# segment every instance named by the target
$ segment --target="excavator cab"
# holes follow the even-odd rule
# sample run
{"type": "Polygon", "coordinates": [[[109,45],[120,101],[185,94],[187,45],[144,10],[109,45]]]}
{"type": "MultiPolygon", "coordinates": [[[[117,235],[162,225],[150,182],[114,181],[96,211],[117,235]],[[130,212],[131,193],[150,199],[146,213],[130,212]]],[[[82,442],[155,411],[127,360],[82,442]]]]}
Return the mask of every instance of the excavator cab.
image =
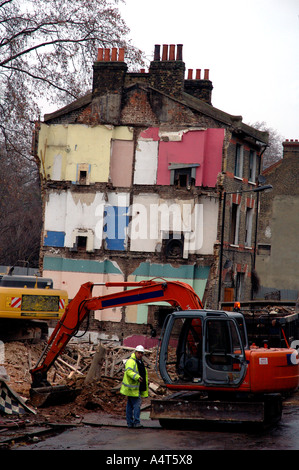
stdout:
{"type": "Polygon", "coordinates": [[[228,387],[236,387],[243,381],[247,368],[245,350],[248,346],[245,322],[242,315],[238,313],[200,310],[182,311],[174,312],[165,319],[159,353],[159,372],[164,381],[174,389],[177,384],[181,390],[184,384],[187,390],[189,385],[228,387]]]}

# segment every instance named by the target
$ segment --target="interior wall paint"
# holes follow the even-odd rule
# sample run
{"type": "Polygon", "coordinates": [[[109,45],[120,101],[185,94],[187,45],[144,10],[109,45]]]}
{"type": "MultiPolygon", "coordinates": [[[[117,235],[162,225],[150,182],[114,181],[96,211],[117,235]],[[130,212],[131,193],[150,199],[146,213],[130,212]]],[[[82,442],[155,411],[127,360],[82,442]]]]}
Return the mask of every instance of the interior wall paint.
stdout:
{"type": "MultiPolygon", "coordinates": [[[[53,279],[54,288],[66,290],[70,301],[77,293],[83,283],[90,282],[97,284],[104,284],[107,282],[124,282],[124,277],[121,271],[117,265],[109,260],[100,261],[90,260],[82,260],[45,256],[44,262],[43,276],[53,279]]],[[[121,307],[116,307],[99,311],[95,311],[95,319],[105,321],[113,321],[117,322],[121,321],[121,307]]],[[[103,285],[94,285],[92,292],[92,297],[101,296],[120,291],[120,287],[107,287],[103,285]]]]}
{"type": "Polygon", "coordinates": [[[133,132],[131,128],[120,126],[119,127],[100,125],[91,127],[80,124],[71,124],[67,125],[57,124],[48,125],[42,122],[39,137],[38,155],[41,161],[41,170],[46,177],[52,180],[60,180],[76,182],[78,177],[77,170],[79,164],[90,164],[90,172],[89,179],[90,183],[101,182],[108,182],[109,177],[111,149],[112,139],[120,140],[133,141],[133,132]]]}
{"type": "Polygon", "coordinates": [[[65,232],[65,221],[67,206],[67,192],[58,192],[54,190],[49,190],[47,195],[47,199],[45,207],[45,218],[44,227],[46,231],[50,231],[65,232]]]}
{"type": "Polygon", "coordinates": [[[142,193],[133,197],[133,203],[131,208],[132,216],[129,233],[130,239],[130,251],[134,251],[155,252],[157,243],[160,243],[160,237],[156,238],[152,236],[151,237],[150,228],[157,225],[157,220],[151,213],[151,205],[155,205],[159,204],[159,196],[156,194],[148,194],[142,193]]]}
{"type": "Polygon", "coordinates": [[[138,184],[147,185],[152,185],[156,184],[157,176],[158,149],[158,141],[149,141],[138,139],[135,155],[134,183],[134,184],[138,184]]]}
{"type": "MultiPolygon", "coordinates": [[[[55,286],[60,289],[63,289],[67,291],[69,299],[73,299],[79,290],[82,284],[89,282],[97,283],[114,282],[123,282],[123,275],[118,275],[96,274],[92,273],[68,272],[65,271],[61,272],[50,271],[44,270],[43,276],[52,278],[55,286]]],[[[121,311],[121,307],[116,307],[103,310],[99,310],[95,311],[94,318],[100,321],[107,321],[120,322],[122,313],[121,311]]],[[[99,286],[94,286],[92,294],[95,297],[109,294],[120,290],[120,288],[107,288],[99,286]]]]}
{"type": "Polygon", "coordinates": [[[81,193],[69,191],[60,192],[53,190],[50,194],[46,203],[44,228],[45,236],[47,236],[47,231],[63,232],[65,235],[65,247],[72,247],[74,243],[74,231],[79,229],[92,230],[94,237],[94,249],[101,248],[103,233],[103,220],[105,200],[103,193],[81,193]]]}
{"type": "Polygon", "coordinates": [[[160,128],[149,128],[139,134],[135,156],[134,184],[147,184],[170,185],[170,171],[168,167],[171,163],[200,164],[196,171],[196,186],[215,187],[217,180],[218,173],[221,172],[223,144],[225,132],[224,129],[180,129],[176,131],[166,131],[160,128]]]}
{"type": "Polygon", "coordinates": [[[158,185],[170,185],[170,171],[168,167],[172,163],[197,164],[201,165],[196,170],[195,186],[215,187],[217,182],[217,175],[221,172],[223,143],[224,137],[224,129],[208,129],[206,130],[195,130],[181,133],[176,136],[172,136],[172,141],[160,141],[159,146],[157,181],[158,185]]]}
{"type": "Polygon", "coordinates": [[[214,247],[217,237],[218,201],[214,198],[202,196],[196,203],[193,199],[180,200],[174,199],[162,199],[156,194],[139,194],[134,197],[132,207],[132,218],[129,231],[130,239],[130,251],[137,251],[152,252],[160,250],[163,239],[168,232],[176,232],[185,234],[184,249],[185,253],[213,254],[214,247]]]}
{"type": "Polygon", "coordinates": [[[110,177],[112,185],[116,187],[130,187],[132,183],[133,164],[134,148],[134,141],[118,140],[112,140],[111,156],[110,165],[110,177]]]}
{"type": "Polygon", "coordinates": [[[124,193],[110,192],[108,195],[108,200],[104,207],[103,236],[107,250],[119,250],[124,251],[127,247],[129,219],[129,205],[130,197],[129,193],[124,193]]]}

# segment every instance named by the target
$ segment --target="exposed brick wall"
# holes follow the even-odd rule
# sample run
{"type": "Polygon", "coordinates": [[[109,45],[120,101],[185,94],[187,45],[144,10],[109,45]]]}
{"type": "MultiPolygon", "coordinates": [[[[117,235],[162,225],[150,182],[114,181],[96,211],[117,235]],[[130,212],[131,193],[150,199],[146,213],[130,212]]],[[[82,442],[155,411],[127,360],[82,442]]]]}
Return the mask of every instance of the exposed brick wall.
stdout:
{"type": "Polygon", "coordinates": [[[184,82],[185,64],[181,61],[153,61],[150,66],[149,85],[170,95],[174,97],[181,97],[182,92],[183,90],[184,82]]]}

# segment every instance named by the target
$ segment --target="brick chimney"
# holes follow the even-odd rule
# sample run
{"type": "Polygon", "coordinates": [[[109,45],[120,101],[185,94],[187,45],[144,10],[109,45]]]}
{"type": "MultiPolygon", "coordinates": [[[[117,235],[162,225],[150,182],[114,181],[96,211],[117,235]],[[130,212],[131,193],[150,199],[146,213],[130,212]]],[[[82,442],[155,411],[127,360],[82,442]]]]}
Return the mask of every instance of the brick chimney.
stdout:
{"type": "Polygon", "coordinates": [[[154,60],[150,63],[149,74],[149,82],[152,87],[162,91],[167,94],[174,97],[180,98],[184,87],[184,81],[185,65],[182,59],[182,47],[181,43],[176,46],[172,44],[168,45],[164,44],[162,48],[162,59],[161,56],[161,45],[155,45],[154,60]]]}
{"type": "Polygon", "coordinates": [[[289,158],[293,157],[298,158],[299,156],[299,143],[298,139],[292,140],[294,139],[287,139],[282,143],[283,147],[283,158],[289,158]]]}
{"type": "Polygon", "coordinates": [[[93,112],[96,112],[101,120],[108,123],[117,124],[119,120],[121,108],[121,101],[125,78],[127,70],[127,66],[124,60],[124,48],[119,49],[115,48],[99,48],[97,60],[93,66],[93,112]]]}
{"type": "Polygon", "coordinates": [[[187,78],[184,82],[184,91],[189,94],[211,105],[212,93],[213,85],[209,78],[209,70],[204,68],[204,75],[202,79],[201,74],[201,69],[196,69],[195,77],[193,79],[193,70],[189,68],[187,78]]]}

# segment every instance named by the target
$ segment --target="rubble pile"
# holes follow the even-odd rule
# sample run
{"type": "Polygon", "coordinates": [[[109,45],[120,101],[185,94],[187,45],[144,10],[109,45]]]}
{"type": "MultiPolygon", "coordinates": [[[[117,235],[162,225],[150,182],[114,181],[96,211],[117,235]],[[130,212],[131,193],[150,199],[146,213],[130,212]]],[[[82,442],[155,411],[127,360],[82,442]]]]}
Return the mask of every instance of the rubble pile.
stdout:
{"type": "MultiPolygon", "coordinates": [[[[126,361],[135,349],[107,343],[100,346],[104,351],[98,373],[92,380],[87,381],[88,374],[91,369],[99,346],[87,343],[73,343],[68,344],[63,354],[58,357],[48,373],[48,379],[51,385],[65,385],[80,390],[74,402],[69,404],[38,410],[38,414],[48,418],[66,419],[81,415],[89,411],[96,411],[125,416],[126,398],[119,393],[126,361]]],[[[30,371],[36,364],[46,344],[27,344],[20,342],[5,343],[4,365],[7,383],[13,390],[30,403],[31,376],[30,371]]],[[[156,374],[155,367],[157,349],[145,350],[144,361],[148,369],[149,381],[149,399],[142,401],[145,408],[152,397],[166,393],[163,383],[156,374]]]]}
{"type": "Polygon", "coordinates": [[[271,305],[267,305],[262,308],[259,308],[251,311],[251,310],[247,311],[246,309],[242,309],[242,312],[245,317],[250,315],[250,316],[254,315],[257,318],[261,316],[279,317],[283,317],[291,315],[292,315],[297,312],[296,311],[295,307],[288,306],[282,305],[277,305],[273,306],[271,305]]]}

